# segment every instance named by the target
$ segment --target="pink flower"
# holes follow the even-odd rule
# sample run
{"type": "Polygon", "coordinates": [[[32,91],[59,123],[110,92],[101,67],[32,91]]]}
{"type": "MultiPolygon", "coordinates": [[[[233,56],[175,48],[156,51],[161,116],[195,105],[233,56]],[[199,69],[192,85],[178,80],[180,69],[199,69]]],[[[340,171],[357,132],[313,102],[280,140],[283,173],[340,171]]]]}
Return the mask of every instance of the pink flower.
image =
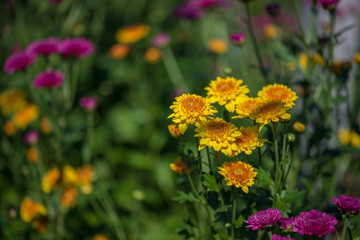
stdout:
{"type": "Polygon", "coordinates": [[[36,131],[30,131],[26,133],[23,137],[23,141],[27,144],[36,144],[38,142],[39,136],[38,132],[36,131]]]}
{"type": "Polygon", "coordinates": [[[335,197],[332,198],[338,209],[344,214],[356,215],[357,214],[360,212],[360,199],[354,197],[343,195],[340,194],[339,198],[335,198],[335,197]]]}
{"type": "Polygon", "coordinates": [[[283,237],[273,234],[275,235],[273,235],[271,240],[295,240],[293,238],[289,237],[283,237]]]}
{"type": "Polygon", "coordinates": [[[11,75],[12,74],[17,71],[20,71],[25,69],[32,63],[36,60],[36,56],[33,54],[25,52],[19,52],[10,56],[6,61],[4,65],[4,70],[6,73],[11,75]]]}
{"type": "Polygon", "coordinates": [[[294,220],[294,218],[292,217],[288,218],[283,218],[279,220],[280,228],[281,229],[287,231],[291,231],[291,230],[295,223],[294,220]]]}
{"type": "Polygon", "coordinates": [[[229,6],[229,2],[226,0],[191,0],[191,1],[187,3],[197,8],[201,8],[203,9],[217,7],[227,7],[229,6]]]}
{"type": "Polygon", "coordinates": [[[321,3],[324,9],[331,10],[335,9],[337,5],[340,1],[341,0],[320,0],[321,3]]]}
{"type": "Polygon", "coordinates": [[[244,221],[250,225],[245,226],[247,227],[245,228],[250,228],[253,230],[262,230],[266,228],[275,226],[282,217],[281,213],[283,213],[281,211],[274,209],[270,208],[266,210],[263,210],[249,217],[249,219],[244,221]]]}
{"type": "Polygon", "coordinates": [[[88,40],[84,38],[80,37],[78,38],[70,38],[66,39],[61,43],[60,44],[58,48],[58,52],[66,58],[73,56],[77,57],[78,58],[83,58],[93,53],[94,51],[94,47],[92,43],[88,40]]]}
{"type": "Polygon", "coordinates": [[[172,13],[175,17],[187,19],[192,20],[196,20],[202,18],[204,14],[203,15],[203,11],[199,8],[196,7],[189,4],[185,4],[177,6],[173,9],[172,13]]]}
{"type": "Polygon", "coordinates": [[[163,47],[167,45],[170,41],[170,35],[166,33],[160,33],[153,37],[151,42],[153,43],[151,44],[157,47],[163,47]]]}
{"type": "Polygon", "coordinates": [[[336,230],[334,226],[338,223],[338,220],[334,217],[322,212],[315,210],[311,210],[308,212],[301,212],[300,215],[295,218],[295,224],[293,227],[292,231],[304,235],[316,235],[319,237],[321,237],[335,231],[336,230]]]}
{"type": "Polygon", "coordinates": [[[83,96],[85,97],[81,97],[79,101],[80,106],[87,111],[91,111],[95,109],[96,108],[98,104],[98,101],[97,97],[93,97],[91,96],[87,97],[83,96]]]}
{"type": "Polygon", "coordinates": [[[27,48],[27,51],[36,54],[45,55],[49,55],[57,52],[58,47],[60,43],[60,41],[58,38],[52,37],[50,38],[39,40],[31,42],[27,48]]]}
{"type": "Polygon", "coordinates": [[[36,88],[55,88],[61,86],[63,82],[64,74],[63,72],[57,71],[48,70],[37,75],[34,80],[33,82],[33,86],[36,88]]]}
{"type": "Polygon", "coordinates": [[[240,33],[234,33],[229,35],[230,39],[234,45],[241,46],[245,43],[245,34],[242,32],[238,32],[240,33]]]}

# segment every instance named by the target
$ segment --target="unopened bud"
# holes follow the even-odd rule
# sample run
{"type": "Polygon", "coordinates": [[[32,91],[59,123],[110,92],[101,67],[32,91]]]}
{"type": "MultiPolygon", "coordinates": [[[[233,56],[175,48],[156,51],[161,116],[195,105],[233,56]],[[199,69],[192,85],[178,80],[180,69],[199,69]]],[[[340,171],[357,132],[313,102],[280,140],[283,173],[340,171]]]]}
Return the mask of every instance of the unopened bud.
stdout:
{"type": "Polygon", "coordinates": [[[299,122],[295,122],[293,125],[293,129],[297,132],[299,133],[303,133],[306,129],[305,125],[303,123],[299,122]]]}
{"type": "Polygon", "coordinates": [[[295,135],[290,133],[289,134],[288,133],[286,137],[288,142],[290,142],[290,143],[295,141],[296,139],[295,135]]]}

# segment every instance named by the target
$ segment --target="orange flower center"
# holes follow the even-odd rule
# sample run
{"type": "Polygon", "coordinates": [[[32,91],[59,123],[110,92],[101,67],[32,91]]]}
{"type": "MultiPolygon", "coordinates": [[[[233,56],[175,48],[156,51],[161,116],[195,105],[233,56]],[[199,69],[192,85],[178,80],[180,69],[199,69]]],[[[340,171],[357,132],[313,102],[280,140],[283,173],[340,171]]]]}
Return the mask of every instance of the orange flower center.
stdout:
{"type": "Polygon", "coordinates": [[[185,109],[186,110],[190,112],[201,112],[205,104],[205,102],[198,98],[194,98],[193,96],[190,97],[183,100],[182,105],[185,109]]]}

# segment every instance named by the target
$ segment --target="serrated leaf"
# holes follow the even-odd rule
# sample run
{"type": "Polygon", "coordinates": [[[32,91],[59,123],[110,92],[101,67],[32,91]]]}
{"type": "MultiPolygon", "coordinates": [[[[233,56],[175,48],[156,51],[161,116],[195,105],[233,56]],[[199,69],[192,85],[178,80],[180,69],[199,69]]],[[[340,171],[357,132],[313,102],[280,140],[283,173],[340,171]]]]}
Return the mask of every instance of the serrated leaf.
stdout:
{"type": "Polygon", "coordinates": [[[236,219],[234,223],[233,223],[235,228],[239,228],[243,225],[245,218],[244,220],[244,216],[240,215],[239,215],[237,219],[236,219]]]}
{"type": "Polygon", "coordinates": [[[266,186],[274,187],[274,183],[269,172],[270,171],[265,171],[264,169],[260,168],[258,169],[258,173],[256,177],[257,180],[260,181],[260,187],[268,187],[266,186]]]}
{"type": "Polygon", "coordinates": [[[222,207],[217,208],[215,211],[215,213],[226,212],[227,210],[228,209],[232,207],[232,204],[228,204],[230,205],[226,205],[222,207]]]}
{"type": "Polygon", "coordinates": [[[208,192],[209,191],[212,191],[219,192],[220,190],[215,178],[213,175],[205,174],[203,174],[204,180],[203,182],[202,182],[205,187],[207,187],[208,192]]]}
{"type": "Polygon", "coordinates": [[[177,191],[178,195],[172,198],[172,200],[177,201],[180,203],[189,202],[199,202],[200,204],[200,200],[193,195],[195,194],[191,193],[191,192],[187,194],[187,193],[181,191],[177,191]]]}

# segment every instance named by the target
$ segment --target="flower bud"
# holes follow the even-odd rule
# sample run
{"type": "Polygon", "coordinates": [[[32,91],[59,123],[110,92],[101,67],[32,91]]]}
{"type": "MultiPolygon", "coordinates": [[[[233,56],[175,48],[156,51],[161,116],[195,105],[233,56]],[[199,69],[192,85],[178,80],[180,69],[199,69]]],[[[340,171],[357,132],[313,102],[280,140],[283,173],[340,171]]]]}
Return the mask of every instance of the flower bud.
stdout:
{"type": "Polygon", "coordinates": [[[243,46],[245,42],[245,34],[242,32],[238,32],[240,33],[234,33],[229,35],[230,39],[234,45],[239,46],[243,46]]]}
{"type": "Polygon", "coordinates": [[[337,5],[340,1],[341,0],[320,0],[321,3],[324,9],[329,10],[335,10],[335,9],[337,5]]]}
{"type": "Polygon", "coordinates": [[[295,141],[296,139],[295,135],[290,133],[289,134],[288,133],[286,137],[288,142],[290,143],[295,141]]]}
{"type": "Polygon", "coordinates": [[[168,129],[170,134],[171,134],[172,137],[177,138],[180,136],[180,132],[177,124],[173,123],[169,125],[168,124],[168,129]]]}
{"type": "Polygon", "coordinates": [[[306,129],[305,125],[303,123],[299,122],[295,122],[293,125],[293,129],[297,132],[299,133],[303,133],[306,129]]]}
{"type": "Polygon", "coordinates": [[[229,67],[227,67],[223,69],[223,73],[228,76],[231,76],[233,73],[232,69],[229,67]]]}

